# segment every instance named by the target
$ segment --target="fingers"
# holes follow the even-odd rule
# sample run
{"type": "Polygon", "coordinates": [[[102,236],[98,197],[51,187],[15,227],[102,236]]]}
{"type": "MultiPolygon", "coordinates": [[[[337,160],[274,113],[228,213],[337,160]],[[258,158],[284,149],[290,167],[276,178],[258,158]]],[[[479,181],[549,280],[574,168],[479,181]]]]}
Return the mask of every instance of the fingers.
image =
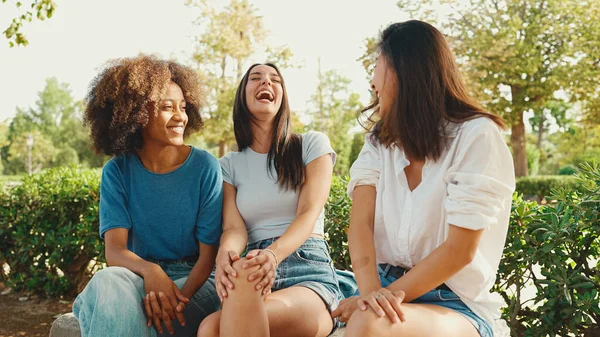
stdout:
{"type": "Polygon", "coordinates": [[[246,269],[247,268],[249,268],[253,266],[260,265],[268,261],[268,257],[264,255],[257,255],[250,258],[247,255],[246,257],[247,261],[245,262],[244,263],[242,267],[246,269]]]}
{"type": "MultiPolygon", "coordinates": [[[[252,281],[261,279],[267,275],[273,269],[273,265],[269,262],[265,262],[267,263],[262,264],[260,268],[256,271],[249,275],[248,280],[248,281],[252,281]]],[[[258,258],[254,259],[257,260],[258,258]]]]}
{"type": "Polygon", "coordinates": [[[234,289],[234,285],[229,278],[226,273],[221,273],[219,280],[226,289],[234,289]]]}
{"type": "Polygon", "coordinates": [[[233,268],[231,264],[223,264],[222,267],[225,273],[230,276],[234,278],[237,277],[237,273],[234,268],[233,268]]]}
{"type": "Polygon", "coordinates": [[[174,308],[177,304],[173,306],[170,300],[163,292],[159,292],[159,297],[160,301],[163,311],[167,313],[169,317],[169,321],[173,319],[175,319],[175,315],[174,308]]]}
{"type": "Polygon", "coordinates": [[[275,273],[273,269],[270,269],[264,276],[256,286],[255,289],[258,290],[265,289],[263,290],[263,294],[264,296],[265,292],[268,288],[269,284],[271,284],[275,277],[275,273]]]}
{"type": "Polygon", "coordinates": [[[380,290],[382,295],[376,299],[379,304],[382,308],[387,316],[392,322],[393,323],[398,323],[401,321],[400,320],[396,311],[390,301],[396,301],[396,299],[391,292],[387,291],[388,292],[384,292],[380,290]]]}
{"type": "Polygon", "coordinates": [[[172,324],[169,313],[165,312],[167,311],[163,309],[162,315],[162,319],[165,326],[170,335],[172,335],[174,334],[174,330],[172,324]]]}
{"type": "Polygon", "coordinates": [[[272,287],[274,283],[275,277],[275,271],[273,270],[268,274],[269,279],[268,283],[264,287],[263,291],[263,295],[265,295],[269,292],[270,292],[272,287]]]}
{"type": "Polygon", "coordinates": [[[405,316],[401,308],[401,304],[404,298],[405,294],[403,291],[399,290],[399,291],[392,292],[392,298],[388,299],[398,316],[401,322],[405,322],[406,320],[405,316]]]}
{"type": "Polygon", "coordinates": [[[161,316],[162,310],[159,305],[157,300],[156,295],[152,290],[150,293],[150,302],[153,314],[152,317],[153,322],[156,330],[161,334],[163,334],[163,331],[161,323],[161,316]]]}
{"type": "Polygon", "coordinates": [[[150,327],[151,327],[152,323],[152,311],[150,303],[150,296],[148,293],[143,299],[143,301],[146,313],[147,319],[147,326],[150,327]]]}
{"type": "Polygon", "coordinates": [[[261,250],[256,249],[254,250],[252,250],[247,253],[245,257],[247,258],[245,259],[250,259],[255,257],[259,255],[260,251],[261,250]]]}
{"type": "Polygon", "coordinates": [[[378,298],[377,300],[376,295],[375,296],[371,295],[369,295],[366,300],[366,302],[373,310],[378,316],[383,317],[385,316],[385,312],[378,302],[378,298]]]}
{"type": "Polygon", "coordinates": [[[223,288],[220,281],[219,283],[217,278],[217,282],[215,284],[216,291],[218,296],[220,300],[220,302],[223,302],[224,297],[226,297],[226,292],[223,288]]]}
{"type": "Polygon", "coordinates": [[[184,303],[189,303],[189,299],[183,295],[183,294],[174,282],[173,283],[173,288],[175,295],[176,299],[174,299],[174,301],[178,300],[184,303]]]}
{"type": "Polygon", "coordinates": [[[334,318],[336,318],[340,316],[342,311],[342,306],[341,304],[331,313],[331,317],[334,318]]]}

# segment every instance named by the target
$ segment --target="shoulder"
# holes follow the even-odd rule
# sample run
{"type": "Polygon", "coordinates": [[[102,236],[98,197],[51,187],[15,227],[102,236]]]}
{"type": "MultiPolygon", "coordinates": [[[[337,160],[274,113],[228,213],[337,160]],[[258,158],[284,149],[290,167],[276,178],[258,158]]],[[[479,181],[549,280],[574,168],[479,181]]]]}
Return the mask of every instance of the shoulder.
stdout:
{"type": "Polygon", "coordinates": [[[193,166],[200,169],[200,172],[203,172],[205,174],[210,174],[210,172],[220,172],[221,170],[219,162],[214,155],[207,151],[200,149],[196,148],[192,146],[192,152],[191,156],[193,166]]]}
{"type": "Polygon", "coordinates": [[[463,122],[462,125],[462,134],[469,138],[474,137],[481,135],[500,135],[501,131],[500,127],[492,120],[486,117],[479,117],[463,122]]]}
{"type": "Polygon", "coordinates": [[[102,169],[103,176],[108,175],[114,176],[119,175],[130,165],[131,159],[131,155],[120,155],[110,159],[104,166],[102,169]]]}
{"type": "Polygon", "coordinates": [[[329,139],[328,137],[325,133],[316,131],[309,131],[301,135],[303,142],[308,144],[315,143],[320,143],[325,142],[329,143],[329,139]]]}
{"type": "Polygon", "coordinates": [[[243,154],[243,152],[235,152],[231,151],[233,152],[229,152],[222,157],[218,160],[222,168],[223,167],[228,167],[229,165],[233,165],[237,159],[241,157],[243,154]]]}

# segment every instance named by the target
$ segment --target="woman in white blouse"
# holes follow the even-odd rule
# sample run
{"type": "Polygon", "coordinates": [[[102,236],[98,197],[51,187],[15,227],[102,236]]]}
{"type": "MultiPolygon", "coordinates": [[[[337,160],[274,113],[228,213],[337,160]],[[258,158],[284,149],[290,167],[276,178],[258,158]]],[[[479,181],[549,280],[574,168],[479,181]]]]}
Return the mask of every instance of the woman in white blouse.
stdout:
{"type": "Polygon", "coordinates": [[[360,295],[343,301],[333,315],[348,323],[346,336],[494,336],[494,328],[500,316],[499,309],[503,302],[499,295],[490,292],[495,280],[507,232],[512,195],[515,185],[513,162],[500,130],[505,126],[500,118],[487,112],[467,94],[452,53],[442,34],[429,24],[417,20],[393,24],[383,31],[379,45],[379,54],[371,85],[378,98],[367,110],[374,109],[379,118],[366,138],[364,146],[352,169],[348,192],[353,201],[349,233],[349,246],[360,295]]]}

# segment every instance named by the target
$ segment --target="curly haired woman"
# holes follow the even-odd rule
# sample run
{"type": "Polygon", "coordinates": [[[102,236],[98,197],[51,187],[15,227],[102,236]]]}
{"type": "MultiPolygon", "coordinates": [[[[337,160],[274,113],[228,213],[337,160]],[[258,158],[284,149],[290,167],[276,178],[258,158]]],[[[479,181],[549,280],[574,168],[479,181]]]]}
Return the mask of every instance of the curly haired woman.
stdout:
{"type": "Polygon", "coordinates": [[[202,319],[218,309],[219,303],[213,280],[209,277],[213,268],[222,226],[222,176],[218,161],[207,152],[184,144],[184,138],[202,127],[203,123],[199,111],[202,104],[202,92],[194,71],[171,61],[163,61],[151,56],[141,56],[112,61],[92,82],[88,95],[84,119],[91,129],[91,137],[97,151],[113,157],[103,168],[100,196],[100,235],[105,241],[106,259],[109,267],[97,273],[73,304],[74,313],[79,320],[83,336],[152,336],[166,332],[180,336],[194,335],[202,319]]]}

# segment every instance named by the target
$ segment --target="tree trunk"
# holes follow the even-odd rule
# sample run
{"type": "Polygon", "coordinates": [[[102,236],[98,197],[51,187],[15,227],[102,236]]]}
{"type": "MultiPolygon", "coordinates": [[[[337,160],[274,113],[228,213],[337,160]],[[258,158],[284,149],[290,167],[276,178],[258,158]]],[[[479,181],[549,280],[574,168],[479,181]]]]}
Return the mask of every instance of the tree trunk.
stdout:
{"type": "Polygon", "coordinates": [[[528,164],[527,159],[526,148],[525,125],[523,119],[523,112],[519,112],[519,114],[516,123],[513,124],[511,131],[511,136],[510,140],[513,151],[513,158],[514,162],[515,174],[518,177],[528,176],[528,164]]]}
{"type": "Polygon", "coordinates": [[[226,153],[228,150],[228,146],[226,142],[224,141],[220,141],[219,144],[219,158],[223,157],[226,153]]]}
{"type": "Polygon", "coordinates": [[[540,119],[540,123],[538,127],[538,131],[537,148],[541,150],[541,148],[543,136],[545,120],[545,113],[542,108],[542,111],[540,119]]]}

